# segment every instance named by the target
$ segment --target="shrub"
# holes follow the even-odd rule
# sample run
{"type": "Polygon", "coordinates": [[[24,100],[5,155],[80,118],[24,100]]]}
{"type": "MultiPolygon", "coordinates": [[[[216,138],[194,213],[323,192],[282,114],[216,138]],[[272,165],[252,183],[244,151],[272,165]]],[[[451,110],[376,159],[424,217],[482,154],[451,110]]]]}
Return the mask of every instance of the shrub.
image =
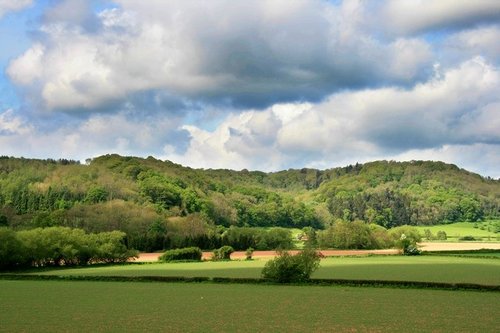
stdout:
{"type": "Polygon", "coordinates": [[[462,241],[473,241],[477,240],[472,236],[468,235],[466,236],[460,237],[459,240],[462,241]]]}
{"type": "Polygon", "coordinates": [[[402,235],[404,234],[406,238],[410,239],[412,242],[416,243],[421,241],[421,237],[419,231],[415,228],[407,225],[403,225],[403,226],[396,227],[389,230],[389,233],[397,245],[398,241],[400,240],[402,235]]]}
{"type": "Polygon", "coordinates": [[[384,227],[373,224],[367,224],[359,220],[349,222],[338,220],[333,225],[326,229],[317,233],[317,240],[320,248],[358,249],[387,248],[393,246],[393,241],[384,227]]]}
{"type": "Polygon", "coordinates": [[[400,238],[396,245],[401,249],[403,254],[406,255],[418,255],[420,254],[420,250],[418,249],[416,241],[412,238],[407,236],[403,233],[400,238]]]}
{"type": "Polygon", "coordinates": [[[234,251],[233,247],[229,246],[225,245],[227,246],[222,246],[222,247],[213,251],[213,255],[212,260],[216,261],[221,260],[230,260],[230,256],[234,251]]]}
{"type": "Polygon", "coordinates": [[[428,240],[433,240],[434,238],[434,237],[431,231],[429,230],[431,229],[426,229],[424,230],[425,238],[428,240]]]}
{"type": "Polygon", "coordinates": [[[246,260],[252,260],[252,258],[254,250],[252,247],[250,247],[246,250],[245,254],[246,256],[246,260]]]}
{"type": "Polygon", "coordinates": [[[139,252],[127,248],[125,244],[125,233],[119,231],[105,232],[94,234],[87,234],[83,229],[73,229],[65,227],[51,227],[49,228],[39,228],[28,230],[16,231],[6,228],[0,228],[0,268],[13,268],[29,266],[37,267],[46,266],[57,266],[61,265],[70,266],[97,263],[125,262],[131,257],[136,257],[139,252]]]}
{"type": "Polygon", "coordinates": [[[0,227],[0,269],[11,268],[18,264],[22,259],[23,252],[22,245],[14,231],[5,227],[0,227]]]}
{"type": "Polygon", "coordinates": [[[447,240],[447,235],[445,231],[438,231],[436,235],[436,238],[439,240],[447,240]]]}
{"type": "Polygon", "coordinates": [[[269,280],[280,283],[291,283],[304,282],[309,280],[312,273],[319,267],[320,259],[320,255],[312,249],[306,249],[296,255],[292,255],[286,251],[279,252],[279,256],[274,259],[268,261],[262,271],[262,277],[269,280]]]}
{"type": "Polygon", "coordinates": [[[181,261],[201,261],[202,256],[202,252],[200,248],[196,247],[186,247],[188,248],[175,249],[166,251],[165,253],[160,256],[159,260],[164,262],[181,261]]]}

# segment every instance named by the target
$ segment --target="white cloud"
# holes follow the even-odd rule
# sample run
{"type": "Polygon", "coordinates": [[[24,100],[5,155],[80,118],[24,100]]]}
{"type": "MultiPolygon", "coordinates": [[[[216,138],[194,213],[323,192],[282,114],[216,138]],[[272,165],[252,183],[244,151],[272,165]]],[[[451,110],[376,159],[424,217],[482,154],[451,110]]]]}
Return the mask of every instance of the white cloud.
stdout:
{"type": "MultiPolygon", "coordinates": [[[[6,71],[13,82],[19,86],[24,118],[11,109],[0,114],[0,145],[3,153],[44,157],[84,158],[111,152],[134,155],[154,155],[192,166],[273,170],[291,167],[327,167],[382,158],[444,158],[491,174],[493,167],[483,166],[474,149],[485,154],[487,163],[495,162],[499,143],[500,80],[499,76],[500,2],[483,0],[334,1],[306,0],[245,1],[217,0],[202,2],[191,0],[117,0],[117,6],[94,13],[89,1],[81,0],[61,0],[48,3],[30,47],[10,63],[6,71]],[[459,154],[469,154],[477,159],[463,157],[459,154]]],[[[31,1],[0,1],[0,15],[29,5],[31,1]]]]}
{"type": "Polygon", "coordinates": [[[45,20],[53,22],[66,22],[70,24],[80,24],[89,19],[90,13],[90,2],[87,0],[64,0],[59,2],[53,7],[49,8],[45,14],[45,20]]]}
{"type": "Polygon", "coordinates": [[[445,145],[441,147],[417,150],[410,150],[403,153],[391,156],[385,157],[386,159],[402,161],[419,160],[432,160],[455,164],[464,169],[497,179],[500,179],[500,172],[498,166],[500,163],[500,148],[499,144],[492,144],[477,143],[468,145],[445,145]]]}
{"type": "Polygon", "coordinates": [[[44,46],[38,43],[30,48],[22,55],[12,62],[7,71],[11,78],[16,82],[23,85],[26,85],[42,77],[42,72],[43,68],[42,63],[42,59],[44,52],[44,46]]]}
{"type": "MultiPolygon", "coordinates": [[[[178,160],[185,164],[206,167],[252,168],[257,169],[276,170],[290,166],[320,166],[324,167],[338,165],[342,162],[367,161],[373,159],[413,156],[419,153],[420,158],[428,159],[437,156],[432,153],[425,157],[425,152],[438,152],[447,147],[451,152],[468,151],[465,147],[484,146],[491,152],[500,151],[500,97],[500,71],[488,64],[481,58],[473,58],[457,67],[444,72],[441,78],[436,78],[407,90],[395,88],[385,88],[333,94],[325,101],[316,104],[276,105],[261,112],[249,111],[228,117],[213,133],[192,126],[188,128],[192,138],[191,143],[185,154],[167,155],[169,159],[178,160]],[[291,112],[289,118],[282,118],[288,108],[291,112]],[[404,151],[410,151],[409,155],[405,155],[404,151]]],[[[456,156],[455,161],[463,161],[470,165],[473,161],[456,156]]],[[[482,169],[477,164],[473,170],[482,169]]],[[[450,152],[449,161],[454,162],[450,152]]]]}
{"type": "Polygon", "coordinates": [[[426,69],[428,70],[432,57],[431,46],[419,39],[398,39],[390,45],[391,49],[390,53],[390,63],[388,64],[388,68],[399,77],[409,81],[418,76],[419,73],[426,69]]]}
{"type": "MultiPolygon", "coordinates": [[[[401,38],[394,42],[383,43],[371,36],[373,32],[365,26],[365,9],[362,2],[349,1],[337,6],[321,1],[258,1],[240,2],[221,0],[204,3],[193,1],[129,1],[118,1],[121,9],[106,9],[93,16],[93,25],[66,1],[46,14],[47,19],[41,30],[44,36],[21,56],[12,62],[7,71],[14,82],[36,93],[47,109],[96,109],[112,102],[125,100],[131,95],[153,90],[163,90],[174,96],[217,104],[229,103],[237,107],[265,107],[281,101],[317,100],[338,89],[394,83],[409,83],[424,78],[432,64],[430,47],[422,40],[401,38]]],[[[86,3],[78,0],[79,7],[86,7],[86,3]]]]}
{"type": "Polygon", "coordinates": [[[496,0],[441,0],[437,1],[431,0],[409,0],[405,1],[397,0],[387,0],[383,6],[382,12],[383,18],[382,22],[386,25],[388,30],[394,33],[409,34],[417,33],[435,29],[473,26],[479,23],[497,22],[500,18],[500,2],[496,0]]]}
{"type": "Polygon", "coordinates": [[[494,25],[490,26],[461,31],[451,35],[445,39],[442,51],[448,59],[455,61],[461,61],[465,58],[469,58],[473,56],[480,55],[493,62],[500,63],[500,25],[494,25]]]}
{"type": "Polygon", "coordinates": [[[15,114],[14,110],[8,109],[1,113],[0,114],[0,136],[4,135],[5,136],[9,136],[24,135],[30,132],[32,129],[30,125],[26,124],[25,120],[15,114]]]}
{"type": "Polygon", "coordinates": [[[162,145],[171,144],[176,147],[172,152],[182,149],[182,142],[188,140],[187,132],[179,130],[179,119],[170,118],[138,119],[126,111],[111,115],[96,115],[77,123],[69,123],[54,129],[44,130],[39,126],[32,124],[26,119],[16,114],[15,110],[8,110],[0,114],[0,145],[3,155],[38,157],[42,158],[68,158],[82,160],[86,158],[113,152],[128,155],[142,156],[154,154],[158,155],[162,154],[162,145]]]}
{"type": "Polygon", "coordinates": [[[6,14],[13,11],[18,11],[30,6],[33,2],[33,0],[0,0],[0,19],[6,14]]]}

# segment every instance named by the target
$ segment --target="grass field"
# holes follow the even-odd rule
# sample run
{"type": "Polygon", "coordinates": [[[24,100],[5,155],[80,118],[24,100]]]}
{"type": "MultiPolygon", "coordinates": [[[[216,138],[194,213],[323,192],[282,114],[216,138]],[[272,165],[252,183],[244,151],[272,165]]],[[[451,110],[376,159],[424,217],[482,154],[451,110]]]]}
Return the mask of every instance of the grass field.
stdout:
{"type": "Polygon", "coordinates": [[[499,308],[500,295],[496,293],[378,288],[362,288],[307,286],[288,286],[174,283],[146,283],[43,281],[0,281],[0,332],[128,332],[132,331],[161,332],[397,332],[497,332],[500,325],[499,308]]]}
{"type": "MultiPolygon", "coordinates": [[[[321,261],[321,266],[312,278],[389,280],[464,283],[473,283],[489,285],[500,285],[500,260],[493,258],[457,257],[447,256],[417,256],[413,257],[399,256],[370,256],[366,257],[344,257],[326,258],[321,261]]],[[[71,269],[61,269],[39,272],[35,274],[70,275],[84,275],[107,276],[117,275],[132,276],[182,276],[191,277],[195,276],[218,277],[260,277],[260,272],[266,261],[261,259],[252,261],[207,262],[193,263],[177,263],[109,266],[71,269]]]]}
{"type": "MultiPolygon", "coordinates": [[[[494,253],[473,253],[455,254],[447,254],[450,256],[471,257],[476,257],[489,258],[493,258],[500,259],[500,252],[496,252],[494,253]]],[[[445,253],[444,255],[446,255],[445,253]]]]}
{"type": "Polygon", "coordinates": [[[500,234],[495,232],[495,224],[500,224],[500,220],[490,220],[488,221],[475,223],[469,222],[461,222],[450,224],[439,225],[431,226],[418,226],[416,227],[423,236],[425,229],[429,229],[435,237],[438,231],[445,231],[449,240],[456,241],[461,237],[468,236],[472,236],[481,240],[486,241],[500,241],[500,234]],[[477,228],[473,228],[476,224],[477,228]]]}

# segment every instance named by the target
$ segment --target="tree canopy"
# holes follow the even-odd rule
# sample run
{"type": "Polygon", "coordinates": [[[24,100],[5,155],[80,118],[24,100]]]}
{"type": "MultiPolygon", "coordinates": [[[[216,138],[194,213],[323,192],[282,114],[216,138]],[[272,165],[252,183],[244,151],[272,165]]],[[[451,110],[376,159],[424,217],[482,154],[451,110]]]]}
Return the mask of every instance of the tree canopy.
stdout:
{"type": "Polygon", "coordinates": [[[88,232],[106,232],[117,230],[125,232],[128,246],[144,250],[154,250],[180,246],[216,247],[225,245],[224,239],[238,237],[236,248],[260,247],[258,242],[274,242],[280,235],[278,230],[270,239],[257,233],[246,241],[244,228],[259,227],[271,227],[327,229],[338,219],[350,224],[357,221],[388,228],[404,225],[428,225],[460,221],[477,221],[487,218],[500,216],[500,181],[486,178],[451,165],[440,162],[413,161],[407,162],[380,161],[325,170],[307,169],[293,169],[275,172],[194,169],[151,157],[143,158],[114,155],[105,155],[90,160],[85,165],[69,160],[45,160],[5,157],[0,157],[0,224],[17,230],[58,226],[80,228],[88,232]],[[242,228],[235,236],[235,227],[242,228]]]}

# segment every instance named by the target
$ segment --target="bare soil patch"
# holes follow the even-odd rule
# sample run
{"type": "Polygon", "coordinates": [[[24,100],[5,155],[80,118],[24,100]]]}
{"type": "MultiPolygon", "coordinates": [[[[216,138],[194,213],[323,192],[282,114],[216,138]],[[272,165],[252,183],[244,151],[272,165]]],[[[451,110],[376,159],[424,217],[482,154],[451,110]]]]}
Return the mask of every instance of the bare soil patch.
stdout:
{"type": "MultiPolygon", "coordinates": [[[[373,254],[397,254],[399,250],[393,249],[384,249],[382,250],[321,250],[320,252],[325,256],[351,256],[373,254]]],[[[161,254],[162,253],[140,253],[138,258],[131,261],[140,262],[152,262],[157,261],[161,254]]],[[[275,251],[254,251],[253,256],[254,259],[269,258],[275,257],[278,253],[275,251]]],[[[231,259],[245,259],[246,256],[245,251],[237,251],[231,254],[231,259]]],[[[212,252],[203,252],[202,259],[207,260],[212,259],[212,252]]],[[[289,251],[291,254],[295,254],[299,252],[298,250],[289,251]]]]}
{"type": "MultiPolygon", "coordinates": [[[[422,251],[445,251],[468,250],[491,249],[500,249],[500,243],[493,243],[473,242],[469,243],[463,242],[424,242],[419,244],[422,251]]],[[[381,250],[321,250],[320,252],[325,256],[359,256],[371,254],[378,254],[387,255],[396,254],[400,251],[396,249],[383,249],[381,250]]],[[[162,253],[140,253],[138,258],[130,261],[139,262],[156,262],[162,253]]],[[[277,251],[254,251],[253,256],[254,259],[271,258],[277,255],[277,251]]],[[[231,259],[245,259],[245,251],[236,251],[231,255],[231,259]]],[[[212,259],[212,252],[203,252],[202,259],[207,260],[212,259]]],[[[289,253],[296,254],[299,250],[294,250],[289,253]]]]}
{"type": "Polygon", "coordinates": [[[424,242],[419,244],[422,251],[447,251],[468,250],[493,249],[500,249],[500,243],[473,242],[424,242]]]}

